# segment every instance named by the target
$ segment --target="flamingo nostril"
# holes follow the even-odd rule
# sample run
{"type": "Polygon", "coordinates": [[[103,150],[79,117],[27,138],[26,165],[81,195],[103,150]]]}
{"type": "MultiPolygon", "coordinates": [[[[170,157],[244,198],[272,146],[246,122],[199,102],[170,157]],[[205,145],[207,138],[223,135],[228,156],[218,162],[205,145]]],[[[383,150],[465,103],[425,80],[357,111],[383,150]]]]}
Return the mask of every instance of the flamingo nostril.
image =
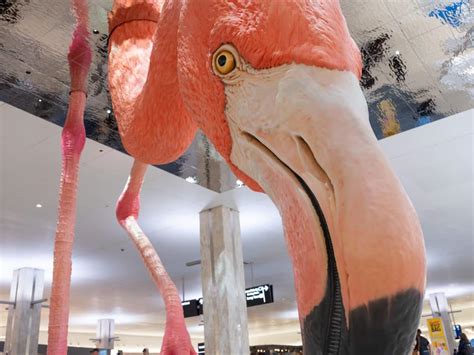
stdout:
{"type": "Polygon", "coordinates": [[[331,180],[325,171],[320,164],[317,159],[314,151],[307,142],[302,136],[296,136],[295,139],[297,145],[298,153],[299,157],[304,164],[307,168],[309,172],[323,184],[329,192],[331,192],[333,197],[335,197],[335,190],[333,184],[331,180]]]}

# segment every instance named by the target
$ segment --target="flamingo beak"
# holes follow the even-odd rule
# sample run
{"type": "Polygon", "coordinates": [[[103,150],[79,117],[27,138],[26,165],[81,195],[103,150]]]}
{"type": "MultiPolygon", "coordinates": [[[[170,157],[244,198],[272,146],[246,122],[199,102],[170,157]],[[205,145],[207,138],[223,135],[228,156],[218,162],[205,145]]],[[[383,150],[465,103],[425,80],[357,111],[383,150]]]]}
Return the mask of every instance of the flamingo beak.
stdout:
{"type": "Polygon", "coordinates": [[[293,265],[297,298],[305,352],[335,354],[350,346],[354,354],[371,353],[378,349],[388,349],[387,344],[395,342],[394,347],[402,353],[410,347],[420,318],[425,281],[425,263],[423,237],[416,214],[407,196],[380,149],[369,123],[367,105],[356,77],[351,73],[297,64],[293,64],[269,69],[259,70],[248,68],[224,82],[226,101],[225,113],[233,141],[231,159],[236,166],[257,181],[278,207],[283,220],[289,252],[293,265]],[[383,335],[374,341],[372,331],[383,335]],[[393,329],[400,331],[399,336],[393,337],[393,329]]]}

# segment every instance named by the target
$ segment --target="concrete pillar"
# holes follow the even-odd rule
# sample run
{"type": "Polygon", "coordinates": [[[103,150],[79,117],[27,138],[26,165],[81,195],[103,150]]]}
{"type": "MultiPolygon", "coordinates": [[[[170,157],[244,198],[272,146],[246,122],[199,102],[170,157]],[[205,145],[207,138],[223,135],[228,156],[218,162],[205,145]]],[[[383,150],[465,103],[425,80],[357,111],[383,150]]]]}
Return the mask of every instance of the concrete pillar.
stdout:
{"type": "Polygon", "coordinates": [[[455,343],[453,331],[453,325],[449,313],[450,311],[446,296],[443,292],[438,293],[434,293],[429,295],[430,299],[430,304],[432,312],[433,317],[438,317],[442,319],[444,329],[448,344],[449,354],[453,354],[455,347],[455,343]]]}
{"type": "Polygon", "coordinates": [[[206,136],[201,133],[196,136],[197,146],[195,152],[194,163],[190,164],[196,168],[198,183],[214,191],[221,192],[235,188],[235,177],[226,163],[221,159],[219,159],[214,148],[206,136]]]}
{"type": "Polygon", "coordinates": [[[43,299],[44,279],[44,271],[32,268],[22,268],[14,271],[13,279],[10,292],[10,303],[8,311],[5,345],[4,353],[10,355],[29,355],[38,353],[38,341],[41,311],[43,299]]]}
{"type": "Polygon", "coordinates": [[[239,219],[239,212],[226,207],[221,206],[200,212],[201,255],[202,265],[201,273],[203,293],[204,327],[206,353],[215,355],[244,354],[249,354],[249,348],[245,291],[244,272],[239,219]]]}

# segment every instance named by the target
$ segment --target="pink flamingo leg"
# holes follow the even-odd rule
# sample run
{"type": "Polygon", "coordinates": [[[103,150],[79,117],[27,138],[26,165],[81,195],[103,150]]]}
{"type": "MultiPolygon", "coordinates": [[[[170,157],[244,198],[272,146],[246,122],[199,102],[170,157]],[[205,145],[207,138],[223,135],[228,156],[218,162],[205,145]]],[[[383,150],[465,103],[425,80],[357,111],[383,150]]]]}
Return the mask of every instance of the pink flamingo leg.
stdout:
{"type": "Polygon", "coordinates": [[[195,355],[185,323],[183,311],[177,288],[167,273],[161,261],[152,244],[140,227],[137,221],[140,204],[140,192],[148,165],[135,160],[127,183],[123,192],[118,201],[116,211],[117,218],[120,224],[126,231],[136,246],[152,278],[159,290],[165,302],[166,314],[166,324],[162,347],[160,355],[195,355]]]}
{"type": "Polygon", "coordinates": [[[86,80],[91,60],[91,52],[87,40],[88,34],[87,1],[75,0],[73,2],[77,23],[74,33],[72,43],[69,49],[68,59],[70,67],[71,83],[71,90],[69,107],[65,124],[63,129],[61,142],[62,148],[62,167],[60,188],[58,220],[55,238],[54,254],[53,280],[51,292],[48,337],[48,355],[67,355],[67,341],[69,310],[69,300],[72,262],[71,261],[76,211],[77,185],[80,156],[85,143],[85,132],[83,118],[86,101],[86,80]]]}

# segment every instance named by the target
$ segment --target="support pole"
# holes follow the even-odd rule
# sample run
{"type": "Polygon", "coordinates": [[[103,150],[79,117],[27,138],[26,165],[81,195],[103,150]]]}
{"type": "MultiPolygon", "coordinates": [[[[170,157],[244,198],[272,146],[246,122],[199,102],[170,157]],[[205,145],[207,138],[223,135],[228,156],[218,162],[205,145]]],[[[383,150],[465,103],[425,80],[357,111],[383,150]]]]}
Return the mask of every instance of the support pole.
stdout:
{"type": "Polygon", "coordinates": [[[95,343],[96,347],[101,350],[100,354],[109,354],[114,347],[114,342],[119,338],[114,336],[115,328],[115,323],[113,319],[100,319],[98,321],[96,333],[96,338],[91,340],[95,343]]]}
{"type": "Polygon", "coordinates": [[[26,355],[37,354],[38,350],[38,341],[42,303],[47,299],[43,299],[44,279],[44,271],[32,268],[22,268],[14,271],[12,284],[11,285],[6,334],[5,346],[4,353],[11,355],[26,355]]]}
{"type": "Polygon", "coordinates": [[[238,211],[222,206],[200,212],[201,255],[202,265],[201,274],[203,291],[204,311],[204,328],[206,353],[218,355],[239,354],[249,354],[249,347],[243,261],[238,211]]]}
{"type": "Polygon", "coordinates": [[[430,304],[432,312],[433,317],[438,317],[442,319],[443,327],[445,332],[448,348],[449,354],[453,354],[455,347],[455,343],[453,331],[453,325],[450,318],[449,313],[449,307],[447,299],[444,293],[440,292],[441,293],[434,293],[429,295],[430,299],[430,304]]]}

